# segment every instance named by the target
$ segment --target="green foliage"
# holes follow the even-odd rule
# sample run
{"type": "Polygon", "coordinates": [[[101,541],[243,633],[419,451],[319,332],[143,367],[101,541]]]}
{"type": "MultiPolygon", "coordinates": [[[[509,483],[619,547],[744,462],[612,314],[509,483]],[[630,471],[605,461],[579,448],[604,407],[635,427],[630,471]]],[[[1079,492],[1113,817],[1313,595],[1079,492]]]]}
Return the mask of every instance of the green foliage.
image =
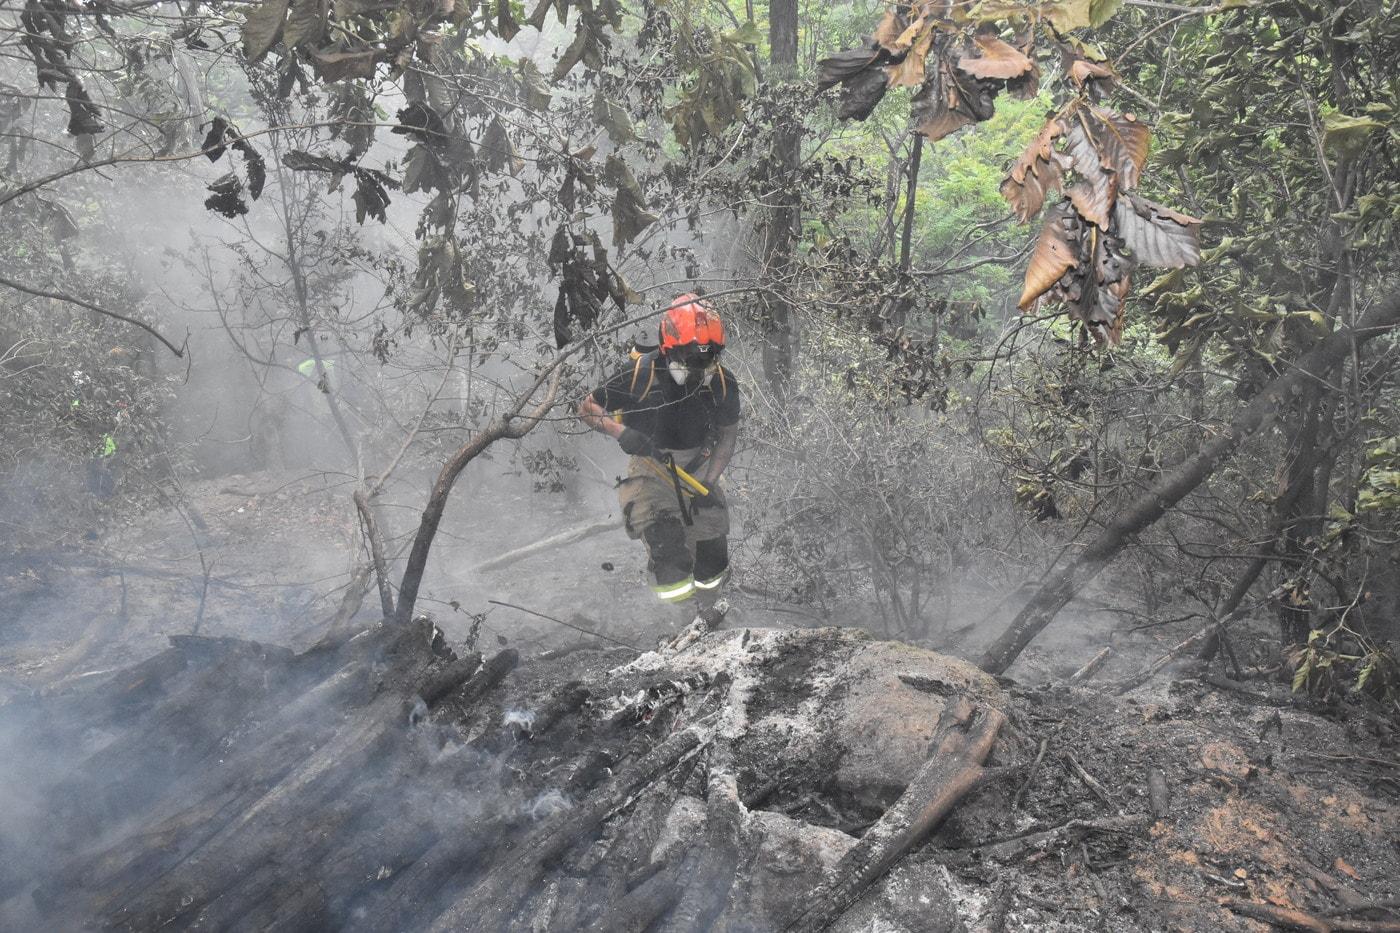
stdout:
{"type": "MultiPolygon", "coordinates": [[[[1136,87],[1161,87],[1165,112],[1158,121],[1159,160],[1176,169],[1178,185],[1156,179],[1207,221],[1205,234],[1212,242],[1199,272],[1161,277],[1149,290],[1166,342],[1187,362],[1212,345],[1223,363],[1250,371],[1249,386],[1318,337],[1398,269],[1393,243],[1400,183],[1397,173],[1396,85],[1384,64],[1400,57],[1400,34],[1389,2],[1335,11],[1314,0],[1232,10],[1183,24],[1169,49],[1148,42],[1133,57],[1127,77],[1136,87]]],[[[1131,19],[1108,30],[1111,37],[1130,38],[1138,25],[1131,19]]]]}
{"type": "Polygon", "coordinates": [[[1304,692],[1323,698],[1330,698],[1350,693],[1374,699],[1388,706],[1400,700],[1400,662],[1392,648],[1359,636],[1343,626],[1329,631],[1312,630],[1306,644],[1293,650],[1288,658],[1293,669],[1291,684],[1293,692],[1304,692]]]}
{"type": "Polygon", "coordinates": [[[1400,520],[1400,438],[1393,436],[1374,438],[1366,443],[1365,466],[1360,482],[1356,503],[1356,513],[1386,513],[1394,520],[1400,520]]]}

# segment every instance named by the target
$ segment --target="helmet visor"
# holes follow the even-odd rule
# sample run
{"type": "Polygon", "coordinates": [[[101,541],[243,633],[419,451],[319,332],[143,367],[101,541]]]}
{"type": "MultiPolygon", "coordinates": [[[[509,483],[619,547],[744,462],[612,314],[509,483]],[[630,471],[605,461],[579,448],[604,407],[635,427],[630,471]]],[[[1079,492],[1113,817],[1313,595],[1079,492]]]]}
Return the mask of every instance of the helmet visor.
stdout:
{"type": "Polygon", "coordinates": [[[704,370],[715,364],[718,360],[723,348],[721,345],[691,343],[672,348],[667,355],[669,360],[680,363],[688,369],[695,370],[704,370]]]}

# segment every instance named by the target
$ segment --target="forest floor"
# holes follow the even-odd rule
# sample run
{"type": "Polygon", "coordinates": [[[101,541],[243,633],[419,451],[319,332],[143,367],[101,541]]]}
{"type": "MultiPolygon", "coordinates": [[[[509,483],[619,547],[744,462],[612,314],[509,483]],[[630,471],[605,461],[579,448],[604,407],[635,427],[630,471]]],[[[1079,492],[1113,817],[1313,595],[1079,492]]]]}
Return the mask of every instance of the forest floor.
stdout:
{"type": "MultiPolygon", "coordinates": [[[[1007,685],[1008,726],[990,764],[1011,768],[977,803],[958,809],[900,871],[937,867],[965,922],[981,930],[1263,930],[1268,925],[1245,916],[1250,904],[1307,912],[1320,929],[1380,929],[1400,917],[1400,740],[1393,722],[1300,701],[1269,680],[1211,683],[1184,666],[1169,667],[1151,682],[1121,698],[1093,687],[1146,664],[1200,624],[1197,619],[1140,628],[1098,603],[1075,607],[1028,651],[1007,685]],[[1065,686],[1067,676],[1110,642],[1116,651],[1096,678],[1084,686],[1065,686]]],[[[188,484],[183,492],[198,514],[160,507],[102,527],[94,538],[42,553],[0,555],[0,701],[72,687],[160,653],[171,635],[227,636],[302,649],[320,637],[348,576],[347,544],[355,534],[344,491],[317,478],[260,474],[188,484]]],[[[450,511],[430,571],[425,604],[450,644],[461,644],[477,628],[479,651],[510,645],[531,659],[550,649],[604,646],[601,640],[486,600],[513,603],[644,650],[681,627],[679,618],[658,619],[644,583],[642,549],[616,530],[483,574],[473,570],[480,562],[564,528],[606,519],[613,510],[610,491],[601,488],[573,498],[520,492],[520,478],[502,477],[467,488],[450,511]]],[[[801,802],[777,794],[769,805],[836,832],[857,834],[879,811],[845,793],[801,802]]],[[[818,627],[823,622],[735,587],[726,627],[784,631],[818,627]]],[[[617,656],[587,649],[559,662],[528,660],[507,681],[507,686],[578,675],[577,665],[599,667],[617,656]]],[[[1013,605],[978,630],[944,633],[947,651],[969,655],[996,632],[1013,605]]],[[[875,929],[920,929],[896,910],[875,929]]],[[[1235,646],[1248,667],[1251,633],[1242,628],[1235,646]]],[[[796,691],[806,675],[798,656],[787,674],[796,691]]],[[[870,626],[854,612],[830,620],[870,626]]],[[[407,528],[412,511],[390,519],[407,528]]],[[[982,613],[994,600],[968,601],[982,613]]]]}

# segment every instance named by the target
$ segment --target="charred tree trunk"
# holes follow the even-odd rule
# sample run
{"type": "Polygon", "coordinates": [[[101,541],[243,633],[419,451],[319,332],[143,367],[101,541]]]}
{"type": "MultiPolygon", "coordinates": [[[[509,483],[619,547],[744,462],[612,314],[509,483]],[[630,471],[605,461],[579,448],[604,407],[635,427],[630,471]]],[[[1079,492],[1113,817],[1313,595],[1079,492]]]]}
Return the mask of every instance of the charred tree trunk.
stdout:
{"type": "Polygon", "coordinates": [[[998,639],[987,649],[979,663],[984,670],[998,675],[1005,672],[1030,642],[1078,592],[1116,557],[1134,536],[1156,522],[1163,514],[1207,479],[1241,443],[1273,420],[1285,402],[1332,370],[1369,339],[1388,333],[1400,323],[1400,295],[1393,295],[1373,307],[1354,327],[1340,330],[1327,337],[1280,376],[1274,379],[1233,419],[1223,434],[1203,444],[1199,452],[1162,476],[1160,480],[1121,511],[1079,555],[1051,575],[998,639]]]}
{"type": "Polygon", "coordinates": [[[432,489],[411,548],[399,590],[399,598],[394,617],[397,624],[406,624],[411,620],[431,547],[455,481],[468,464],[499,439],[520,439],[539,424],[540,420],[552,405],[558,390],[561,371],[555,366],[543,401],[526,417],[519,414],[546,378],[544,373],[527,392],[518,397],[510,410],[496,417],[477,435],[457,450],[441,470],[432,489]]]}
{"type": "MultiPolygon", "coordinates": [[[[785,398],[796,351],[796,336],[791,304],[784,293],[790,270],[793,245],[800,229],[800,192],[798,178],[803,130],[799,121],[787,120],[775,129],[770,187],[770,215],[763,245],[763,283],[764,343],[762,349],[764,372],[778,397],[785,398]]],[[[791,81],[795,75],[798,47],[798,6],[796,0],[773,0],[769,8],[769,27],[771,64],[770,79],[775,82],[791,81]]]]}

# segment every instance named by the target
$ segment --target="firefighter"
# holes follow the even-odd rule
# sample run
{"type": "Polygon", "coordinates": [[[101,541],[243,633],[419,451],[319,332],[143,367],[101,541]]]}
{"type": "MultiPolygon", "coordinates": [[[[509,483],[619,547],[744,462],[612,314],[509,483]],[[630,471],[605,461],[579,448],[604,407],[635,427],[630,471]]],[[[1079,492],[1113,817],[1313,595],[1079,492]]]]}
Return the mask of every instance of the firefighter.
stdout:
{"type": "Polygon", "coordinates": [[[588,426],[613,438],[630,457],[627,474],[619,483],[618,493],[627,535],[646,544],[655,595],[664,602],[684,604],[695,598],[703,605],[713,604],[729,574],[728,551],[729,514],[720,480],[734,453],[740,410],[739,388],[733,374],[719,362],[726,341],[720,317],[696,295],[679,296],[660,318],[657,348],[641,354],[581,402],[577,413],[588,426]]]}

